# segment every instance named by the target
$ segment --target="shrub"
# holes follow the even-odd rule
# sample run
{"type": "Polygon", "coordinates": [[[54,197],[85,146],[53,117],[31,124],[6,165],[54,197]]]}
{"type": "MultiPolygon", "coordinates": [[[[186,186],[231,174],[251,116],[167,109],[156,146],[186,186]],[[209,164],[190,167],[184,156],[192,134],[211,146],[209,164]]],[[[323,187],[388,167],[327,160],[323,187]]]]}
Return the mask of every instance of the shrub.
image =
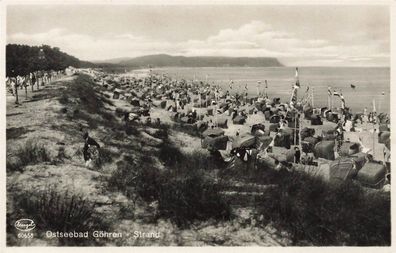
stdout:
{"type": "Polygon", "coordinates": [[[121,191],[128,197],[134,197],[136,193],[140,195],[144,200],[151,201],[157,198],[157,192],[160,176],[160,171],[152,166],[152,161],[151,157],[135,158],[129,156],[125,156],[123,160],[117,163],[117,169],[113,171],[108,182],[109,188],[114,188],[121,191]]]}
{"type": "Polygon", "coordinates": [[[161,161],[166,165],[164,166],[173,166],[176,164],[183,162],[184,157],[182,153],[179,148],[175,147],[174,145],[169,143],[168,141],[164,141],[164,142],[165,143],[161,144],[160,149],[158,156],[161,161]]]}
{"type": "Polygon", "coordinates": [[[186,227],[196,220],[206,220],[212,218],[219,220],[226,220],[231,218],[231,209],[229,205],[221,195],[218,185],[213,182],[204,176],[202,171],[192,171],[188,174],[181,175],[172,171],[164,175],[158,193],[158,207],[159,215],[168,218],[180,227],[186,227]]]}
{"type": "Polygon", "coordinates": [[[258,199],[260,204],[257,214],[263,218],[262,226],[271,223],[280,230],[287,231],[295,245],[303,243],[318,245],[348,245],[353,246],[376,245],[390,245],[390,194],[378,193],[367,194],[360,186],[350,182],[339,184],[328,184],[321,179],[297,172],[284,174],[277,187],[267,190],[264,196],[258,199]]]}
{"type": "Polygon", "coordinates": [[[129,197],[134,197],[135,192],[142,199],[149,202],[158,201],[158,215],[169,219],[179,226],[186,227],[196,220],[206,220],[212,218],[224,220],[231,218],[231,210],[229,205],[220,193],[220,188],[215,182],[204,176],[204,170],[217,168],[218,165],[212,163],[211,159],[202,153],[184,154],[177,148],[168,143],[166,146],[166,152],[161,153],[164,157],[169,156],[166,162],[167,170],[161,170],[155,167],[153,162],[149,156],[138,158],[126,157],[124,161],[117,163],[117,168],[113,173],[109,181],[109,186],[121,190],[129,197]]]}
{"type": "Polygon", "coordinates": [[[23,145],[19,147],[16,151],[14,157],[17,159],[13,160],[7,157],[7,171],[13,171],[20,170],[27,165],[36,164],[42,162],[50,161],[50,157],[48,152],[44,145],[39,143],[34,140],[30,139],[23,145]]]}
{"type": "Polygon", "coordinates": [[[61,104],[65,104],[69,103],[69,98],[66,94],[62,94],[60,98],[59,97],[59,101],[61,104]]]}

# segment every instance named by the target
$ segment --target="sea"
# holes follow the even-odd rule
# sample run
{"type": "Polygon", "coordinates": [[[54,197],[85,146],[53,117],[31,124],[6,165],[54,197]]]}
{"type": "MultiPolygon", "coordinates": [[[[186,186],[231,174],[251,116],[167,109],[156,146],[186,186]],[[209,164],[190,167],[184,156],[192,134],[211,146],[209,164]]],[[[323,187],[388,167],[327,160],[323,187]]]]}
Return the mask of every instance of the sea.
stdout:
{"type": "MultiPolygon", "coordinates": [[[[374,106],[377,112],[390,112],[390,67],[298,67],[298,75],[301,87],[298,92],[298,97],[302,98],[306,93],[308,85],[310,87],[309,92],[313,92],[313,102],[315,107],[323,107],[328,106],[328,86],[333,91],[341,92],[345,98],[346,106],[352,109],[352,112],[362,112],[366,107],[368,111],[372,111],[374,106]],[[351,88],[352,83],[355,88],[351,88]]],[[[269,97],[279,97],[284,102],[288,102],[291,95],[291,91],[296,79],[295,76],[296,71],[295,67],[215,67],[193,68],[156,68],[151,70],[155,73],[166,74],[174,78],[190,80],[200,80],[207,81],[214,85],[218,85],[224,89],[229,89],[229,84],[231,80],[233,81],[232,92],[245,92],[245,86],[249,96],[255,96],[260,92],[267,93],[269,97]],[[265,88],[265,80],[267,80],[268,88],[265,88]]],[[[338,97],[333,97],[333,107],[340,107],[341,102],[338,97]]]]}

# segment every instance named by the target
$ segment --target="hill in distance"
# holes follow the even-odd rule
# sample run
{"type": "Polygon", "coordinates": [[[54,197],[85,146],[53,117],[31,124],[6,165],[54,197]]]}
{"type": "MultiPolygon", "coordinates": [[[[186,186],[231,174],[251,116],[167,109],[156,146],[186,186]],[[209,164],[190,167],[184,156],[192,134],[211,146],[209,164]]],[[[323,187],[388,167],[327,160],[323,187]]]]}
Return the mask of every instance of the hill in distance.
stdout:
{"type": "Polygon", "coordinates": [[[228,57],[206,56],[189,57],[183,56],[173,56],[165,54],[160,54],[156,55],[152,55],[144,56],[133,58],[120,58],[105,60],[97,63],[109,63],[127,67],[140,68],[144,67],[145,68],[149,66],[152,67],[277,67],[284,66],[276,58],[268,57],[228,57]]]}

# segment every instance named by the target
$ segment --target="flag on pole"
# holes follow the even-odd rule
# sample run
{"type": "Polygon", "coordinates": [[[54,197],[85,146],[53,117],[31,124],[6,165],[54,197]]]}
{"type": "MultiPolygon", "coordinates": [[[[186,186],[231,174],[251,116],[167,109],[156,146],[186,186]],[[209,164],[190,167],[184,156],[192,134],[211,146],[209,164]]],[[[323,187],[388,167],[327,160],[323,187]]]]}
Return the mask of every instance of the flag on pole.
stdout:
{"type": "Polygon", "coordinates": [[[342,94],[342,93],[335,91],[333,92],[333,96],[338,96],[341,100],[341,108],[345,109],[345,100],[342,94]]]}
{"type": "Polygon", "coordinates": [[[298,88],[296,89],[300,88],[299,76],[298,69],[296,66],[296,73],[295,74],[296,82],[294,86],[294,88],[298,88]]]}
{"type": "Polygon", "coordinates": [[[341,104],[341,108],[344,109],[345,109],[345,100],[342,94],[340,94],[341,104]]]}
{"type": "Polygon", "coordinates": [[[331,88],[329,85],[328,90],[328,96],[332,96],[334,94],[331,92],[331,88]]]}

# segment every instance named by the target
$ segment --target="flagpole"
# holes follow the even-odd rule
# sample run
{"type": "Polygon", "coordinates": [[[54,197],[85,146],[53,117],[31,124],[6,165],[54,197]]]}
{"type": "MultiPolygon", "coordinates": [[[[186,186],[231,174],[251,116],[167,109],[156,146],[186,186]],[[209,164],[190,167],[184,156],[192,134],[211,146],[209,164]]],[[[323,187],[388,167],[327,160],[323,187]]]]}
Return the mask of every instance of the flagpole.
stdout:
{"type": "Polygon", "coordinates": [[[312,88],[312,106],[314,109],[314,88],[312,88]]]}

